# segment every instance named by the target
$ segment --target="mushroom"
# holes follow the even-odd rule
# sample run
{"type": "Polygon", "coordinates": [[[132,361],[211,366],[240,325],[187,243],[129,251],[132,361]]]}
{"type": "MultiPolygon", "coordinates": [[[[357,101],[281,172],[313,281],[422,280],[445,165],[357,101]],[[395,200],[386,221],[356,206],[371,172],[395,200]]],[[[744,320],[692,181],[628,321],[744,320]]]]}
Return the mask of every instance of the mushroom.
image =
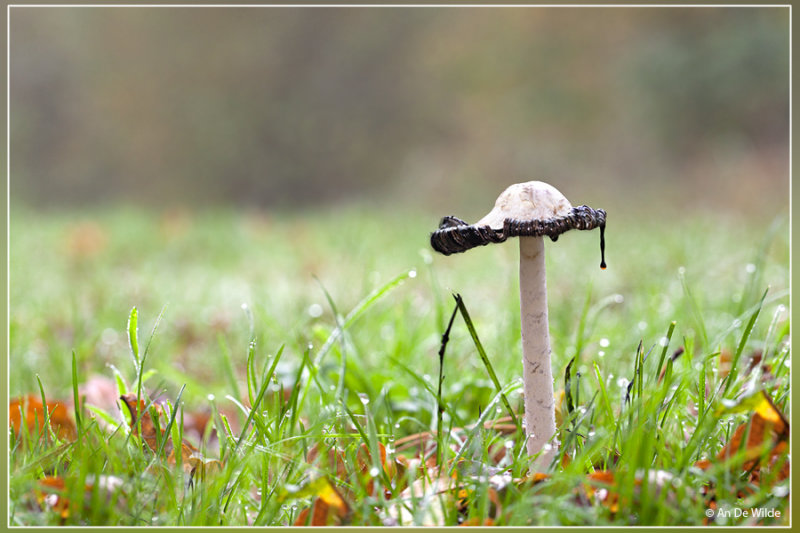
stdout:
{"type": "Polygon", "coordinates": [[[538,457],[537,465],[548,465],[559,445],[555,433],[555,408],[549,332],[544,252],[544,235],[556,241],[561,234],[571,229],[589,230],[600,227],[601,268],[606,269],[604,257],[604,231],[607,212],[583,205],[575,207],[553,186],[537,180],[509,186],[498,198],[493,209],[479,221],[471,225],[455,217],[447,216],[442,219],[438,230],[431,234],[431,246],[444,255],[463,252],[477,246],[503,242],[510,237],[519,237],[520,253],[520,296],[524,399],[524,421],[527,434],[527,450],[531,457],[539,454],[552,439],[550,447],[538,457]]]}

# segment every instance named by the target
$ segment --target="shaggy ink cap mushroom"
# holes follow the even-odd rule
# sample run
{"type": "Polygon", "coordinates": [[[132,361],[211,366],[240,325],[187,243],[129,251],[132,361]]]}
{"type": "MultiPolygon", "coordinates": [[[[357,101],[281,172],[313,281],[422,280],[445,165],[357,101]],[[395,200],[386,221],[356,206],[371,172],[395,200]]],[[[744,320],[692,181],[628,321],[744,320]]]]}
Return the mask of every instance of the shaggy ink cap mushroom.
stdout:
{"type": "Polygon", "coordinates": [[[548,236],[555,242],[561,234],[572,229],[587,230],[600,227],[601,268],[605,269],[604,250],[605,246],[604,233],[606,221],[606,212],[601,209],[594,209],[585,205],[575,207],[554,187],[539,180],[509,186],[498,198],[493,209],[485,216],[474,224],[469,224],[455,216],[446,216],[442,218],[438,229],[431,234],[430,242],[434,250],[445,255],[464,252],[474,247],[503,242],[512,237],[533,237],[548,236]]]}
{"type": "Polygon", "coordinates": [[[543,182],[533,181],[510,186],[498,198],[492,211],[473,225],[451,216],[442,218],[439,229],[431,235],[431,245],[437,251],[447,255],[463,252],[477,246],[504,242],[510,237],[519,237],[520,255],[520,311],[522,350],[526,444],[529,455],[536,458],[536,468],[543,468],[551,463],[558,447],[555,422],[555,408],[548,315],[545,263],[544,235],[555,241],[563,233],[571,229],[589,230],[599,226],[601,238],[601,268],[605,268],[604,253],[604,231],[607,213],[600,209],[596,210],[584,205],[575,207],[555,188],[543,182]]]}

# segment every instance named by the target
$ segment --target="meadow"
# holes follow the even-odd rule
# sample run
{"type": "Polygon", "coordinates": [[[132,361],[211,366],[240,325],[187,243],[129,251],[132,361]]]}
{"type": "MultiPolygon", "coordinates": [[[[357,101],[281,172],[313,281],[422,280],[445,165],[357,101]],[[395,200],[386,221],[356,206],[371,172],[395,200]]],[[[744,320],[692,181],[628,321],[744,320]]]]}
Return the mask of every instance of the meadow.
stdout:
{"type": "Polygon", "coordinates": [[[561,456],[548,472],[530,472],[521,432],[505,405],[521,409],[518,253],[516,241],[446,257],[436,254],[427,242],[439,219],[429,213],[345,207],[303,212],[147,211],[124,207],[81,212],[16,208],[11,212],[9,396],[66,405],[69,422],[40,425],[44,412],[16,407],[22,422],[10,438],[10,525],[290,525],[295,523],[365,525],[612,525],[789,524],[787,418],[790,414],[789,277],[788,212],[743,216],[736,213],[621,213],[610,210],[606,235],[606,270],[600,270],[599,232],[571,231],[547,245],[548,292],[561,456]],[[142,399],[147,410],[134,420],[119,396],[142,399]],[[736,515],[735,509],[773,510],[770,516],[736,515]],[[468,313],[454,311],[458,293],[468,313]],[[185,440],[190,453],[174,453],[185,440]]]}

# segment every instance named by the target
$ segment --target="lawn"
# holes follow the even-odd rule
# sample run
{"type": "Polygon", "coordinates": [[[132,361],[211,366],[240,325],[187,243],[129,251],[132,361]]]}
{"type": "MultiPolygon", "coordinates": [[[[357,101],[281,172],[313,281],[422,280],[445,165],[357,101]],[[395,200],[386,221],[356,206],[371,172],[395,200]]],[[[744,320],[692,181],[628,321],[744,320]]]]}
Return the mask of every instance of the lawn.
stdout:
{"type": "Polygon", "coordinates": [[[10,416],[19,422],[10,437],[10,525],[289,525],[297,523],[365,525],[623,525],[788,524],[789,311],[789,228],[787,212],[743,218],[735,213],[636,215],[609,211],[606,239],[607,270],[600,270],[599,232],[572,231],[546,246],[551,331],[561,458],[545,472],[530,471],[521,432],[505,405],[517,412],[522,405],[517,246],[513,241],[446,257],[432,251],[427,238],[439,221],[429,213],[356,208],[284,213],[173,210],[156,213],[126,207],[77,213],[14,208],[10,219],[10,416]],[[440,384],[440,352],[450,317],[455,316],[444,350],[440,384]],[[454,294],[460,294],[468,314],[456,312],[454,294]],[[52,424],[44,425],[43,395],[52,424]],[[147,409],[135,418],[137,397],[147,409]]]}

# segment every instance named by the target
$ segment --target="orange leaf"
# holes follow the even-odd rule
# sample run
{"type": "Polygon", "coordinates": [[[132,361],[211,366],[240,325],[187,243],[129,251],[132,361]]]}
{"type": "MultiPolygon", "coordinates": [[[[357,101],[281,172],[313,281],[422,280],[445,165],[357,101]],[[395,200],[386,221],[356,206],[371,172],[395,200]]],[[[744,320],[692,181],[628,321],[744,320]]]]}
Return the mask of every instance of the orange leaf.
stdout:
{"type": "Polygon", "coordinates": [[[469,518],[459,525],[462,527],[475,527],[494,526],[494,520],[490,518],[486,518],[482,520],[477,517],[472,517],[474,518],[469,518]]]}
{"type": "Polygon", "coordinates": [[[612,490],[615,480],[614,473],[609,471],[594,471],[587,475],[589,483],[585,484],[587,494],[590,498],[595,497],[614,514],[618,511],[619,503],[619,494],[612,490]]]}
{"type": "MultiPolygon", "coordinates": [[[[32,432],[37,428],[40,435],[44,433],[45,410],[42,405],[41,399],[33,395],[29,395],[9,401],[9,426],[14,429],[15,435],[20,433],[23,417],[28,431],[32,432]]],[[[64,402],[56,402],[52,401],[47,403],[46,407],[49,418],[50,425],[58,437],[63,440],[74,440],[77,435],[76,427],[69,414],[64,402]]]]}
{"type": "Polygon", "coordinates": [[[334,525],[338,525],[342,523],[349,513],[349,506],[344,500],[334,485],[326,478],[322,478],[313,483],[316,490],[315,497],[310,508],[304,509],[298,516],[294,523],[295,526],[302,526],[306,525],[315,526],[327,526],[332,520],[334,525]],[[307,523],[310,517],[310,524],[307,523]]]}
{"type": "Polygon", "coordinates": [[[63,495],[65,487],[65,482],[63,478],[51,476],[48,476],[38,481],[40,488],[35,489],[36,498],[43,509],[48,508],[58,513],[63,520],[69,516],[69,501],[63,495]]]}

